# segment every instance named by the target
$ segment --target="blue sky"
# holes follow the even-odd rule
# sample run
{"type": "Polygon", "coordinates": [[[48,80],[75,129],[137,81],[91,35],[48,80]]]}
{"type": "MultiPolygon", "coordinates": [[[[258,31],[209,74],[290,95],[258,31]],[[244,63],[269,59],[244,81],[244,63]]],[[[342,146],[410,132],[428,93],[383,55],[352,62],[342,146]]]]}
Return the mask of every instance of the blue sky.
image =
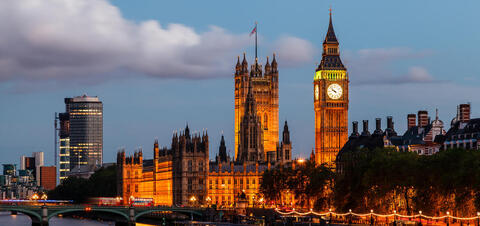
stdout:
{"type": "Polygon", "coordinates": [[[98,96],[104,103],[104,160],[112,163],[118,148],[124,147],[130,152],[141,146],[149,157],[154,139],[158,138],[161,145],[170,146],[171,132],[184,127],[187,120],[193,131],[208,128],[211,143],[210,156],[217,154],[221,131],[225,134],[227,149],[233,150],[233,70],[236,56],[246,52],[250,63],[253,59],[253,39],[248,36],[256,20],[259,24],[259,55],[262,63],[266,56],[277,52],[280,74],[280,125],[288,119],[295,157],[308,157],[314,142],[312,81],[316,62],[320,61],[320,49],[328,24],[328,8],[332,5],[334,27],[341,46],[341,55],[351,77],[349,121],[368,119],[372,130],[374,118],[393,115],[397,132],[404,133],[406,125],[406,115],[425,109],[434,117],[435,108],[439,108],[441,118],[448,127],[459,103],[472,102],[473,117],[480,117],[478,94],[480,66],[479,62],[480,18],[478,11],[480,4],[478,0],[452,1],[300,1],[210,1],[48,0],[49,4],[42,4],[46,0],[7,0],[0,7],[0,154],[0,163],[18,163],[20,155],[44,150],[47,163],[53,163],[53,114],[64,110],[63,98],[84,94],[98,96]]]}

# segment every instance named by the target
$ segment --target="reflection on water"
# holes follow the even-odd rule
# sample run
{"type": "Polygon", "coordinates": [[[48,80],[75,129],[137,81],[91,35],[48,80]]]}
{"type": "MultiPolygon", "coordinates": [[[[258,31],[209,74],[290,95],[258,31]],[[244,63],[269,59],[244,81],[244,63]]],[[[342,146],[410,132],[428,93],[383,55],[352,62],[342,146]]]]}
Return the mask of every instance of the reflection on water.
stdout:
{"type": "MultiPolygon", "coordinates": [[[[51,226],[66,226],[64,225],[73,226],[98,226],[115,225],[115,222],[103,222],[88,220],[75,219],[67,218],[59,218],[55,217],[50,219],[49,224],[51,226]]],[[[0,212],[0,225],[17,226],[27,226],[31,225],[30,217],[19,213],[18,215],[12,215],[8,212],[0,212]]]]}

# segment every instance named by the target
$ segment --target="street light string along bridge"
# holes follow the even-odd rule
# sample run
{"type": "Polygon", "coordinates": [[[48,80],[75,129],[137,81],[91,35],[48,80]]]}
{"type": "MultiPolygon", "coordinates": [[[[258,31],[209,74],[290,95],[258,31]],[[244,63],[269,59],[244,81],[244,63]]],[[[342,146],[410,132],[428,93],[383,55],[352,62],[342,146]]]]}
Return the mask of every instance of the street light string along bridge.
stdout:
{"type": "Polygon", "coordinates": [[[418,214],[410,215],[406,215],[398,214],[394,209],[394,212],[390,214],[382,214],[376,213],[372,210],[368,213],[355,213],[351,211],[344,213],[338,213],[334,212],[330,209],[329,211],[321,213],[322,212],[316,212],[311,209],[307,212],[301,212],[294,210],[286,212],[287,211],[282,211],[275,207],[275,212],[283,216],[312,216],[329,217],[329,221],[334,217],[339,217],[341,221],[345,220],[352,221],[352,217],[356,217],[361,219],[362,221],[364,217],[366,221],[375,222],[380,218],[385,219],[385,223],[388,223],[389,219],[393,218],[394,221],[401,220],[410,220],[422,222],[422,219],[424,219],[426,223],[431,223],[428,221],[434,221],[438,223],[440,221],[445,221],[446,225],[450,223],[450,219],[458,221],[462,223],[470,223],[470,221],[476,221],[476,224],[480,226],[480,212],[477,212],[477,216],[467,217],[458,217],[451,215],[449,211],[446,212],[446,215],[440,216],[433,216],[423,215],[422,211],[418,211],[418,214]]]}

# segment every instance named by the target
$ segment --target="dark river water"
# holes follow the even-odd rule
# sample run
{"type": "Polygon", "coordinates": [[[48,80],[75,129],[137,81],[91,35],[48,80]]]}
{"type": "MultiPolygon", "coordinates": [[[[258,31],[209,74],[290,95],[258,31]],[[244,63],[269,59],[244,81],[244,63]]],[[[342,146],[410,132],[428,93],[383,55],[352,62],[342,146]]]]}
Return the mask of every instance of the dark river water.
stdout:
{"type": "MultiPolygon", "coordinates": [[[[116,224],[113,222],[103,222],[88,220],[84,220],[67,218],[63,218],[53,217],[49,222],[49,226],[66,226],[64,225],[71,226],[106,226],[110,225],[113,226],[116,224]]],[[[25,215],[19,213],[18,215],[12,215],[8,212],[0,212],[0,226],[31,226],[31,221],[29,217],[25,215]]],[[[137,222],[136,226],[149,226],[151,225],[138,223],[137,222]]]]}

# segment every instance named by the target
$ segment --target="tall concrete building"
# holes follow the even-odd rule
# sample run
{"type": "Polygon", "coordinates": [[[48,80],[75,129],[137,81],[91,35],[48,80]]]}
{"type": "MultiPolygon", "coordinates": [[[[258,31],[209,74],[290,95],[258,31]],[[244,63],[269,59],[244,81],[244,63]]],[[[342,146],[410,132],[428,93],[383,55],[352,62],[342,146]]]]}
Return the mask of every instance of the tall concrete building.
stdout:
{"type": "Polygon", "coordinates": [[[70,171],[75,170],[77,172],[91,172],[102,165],[103,159],[103,104],[98,97],[93,97],[85,95],[72,98],[65,98],[66,113],[60,114],[60,124],[61,128],[60,133],[60,172],[61,177],[63,171],[66,176],[66,169],[68,165],[70,171]]]}

